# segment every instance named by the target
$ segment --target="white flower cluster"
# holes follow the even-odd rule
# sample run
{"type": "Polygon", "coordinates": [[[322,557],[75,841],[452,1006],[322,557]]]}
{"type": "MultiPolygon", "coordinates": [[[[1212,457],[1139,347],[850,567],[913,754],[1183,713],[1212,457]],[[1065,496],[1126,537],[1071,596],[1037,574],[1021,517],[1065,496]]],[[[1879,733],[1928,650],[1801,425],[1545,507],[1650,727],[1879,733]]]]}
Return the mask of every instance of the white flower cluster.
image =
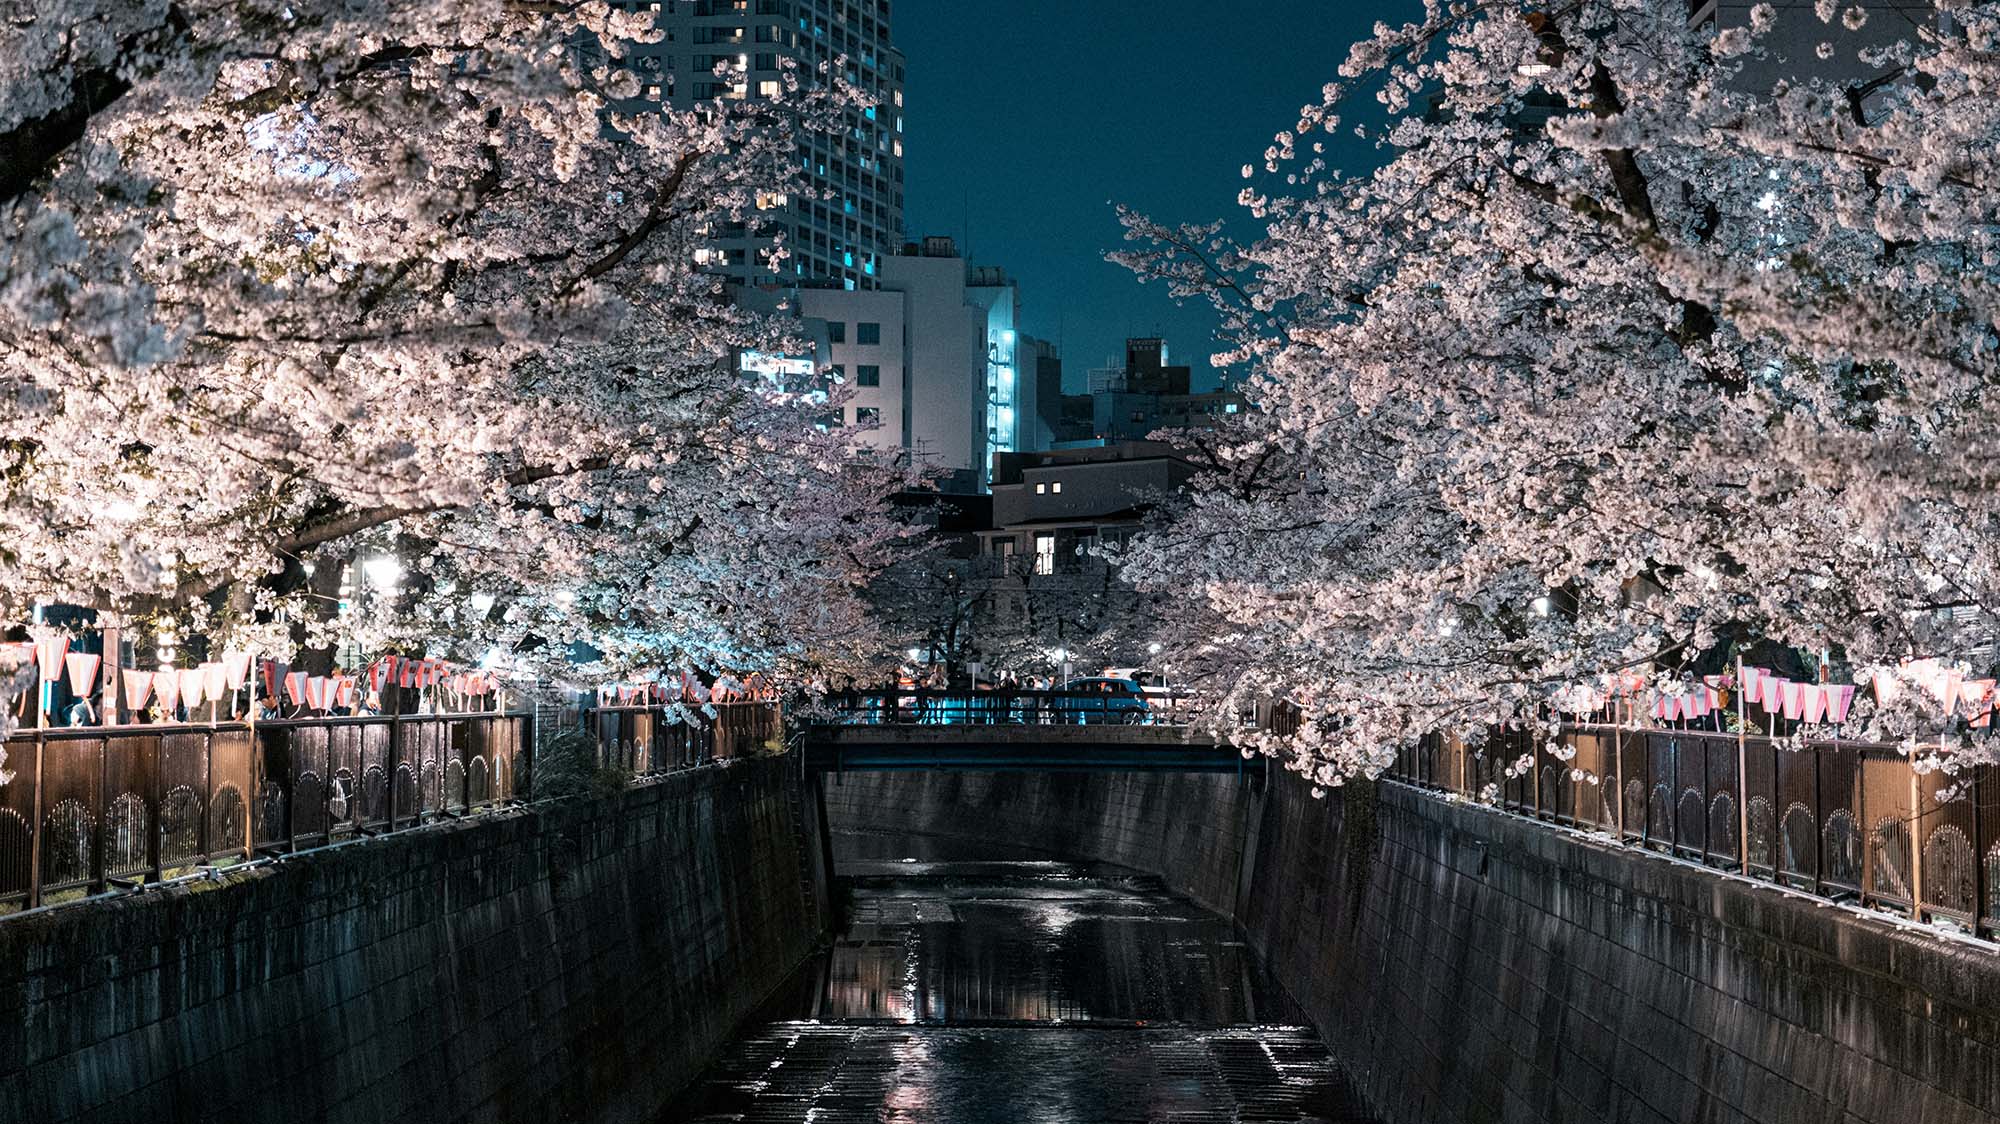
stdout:
{"type": "Polygon", "coordinates": [[[877,506],[895,478],[856,459],[849,437],[814,426],[827,397],[813,388],[750,385],[733,368],[739,349],[796,347],[779,321],[743,313],[693,264],[696,245],[728,222],[754,222],[759,197],[796,190],[795,136],[859,112],[849,91],[819,83],[783,104],[718,102],[687,111],[619,110],[617,60],[629,40],[657,36],[649,18],[605,5],[366,1],[34,0],[32,16],[0,25],[0,578],[0,619],[23,619],[31,602],[66,601],[255,641],[274,655],[286,644],[450,642],[470,662],[497,644],[521,659],[561,658],[585,641],[616,671],[657,665],[780,671],[867,653],[874,633],[852,592],[896,534],[877,506]],[[358,562],[393,552],[401,580],[368,583],[358,562]]]}
{"type": "Polygon", "coordinates": [[[1192,448],[1207,470],[1191,500],[1126,552],[1126,577],[1195,600],[1183,623],[1214,639],[1218,676],[1299,706],[1301,734],[1269,745],[1311,775],[1375,772],[1400,745],[1538,716],[1566,686],[1618,671],[1670,671],[1677,680],[1728,643],[1768,639],[1862,665],[1931,656],[1989,664],[2000,574],[2000,104],[2000,4],[1951,1],[1944,29],[1864,52],[1868,73],[1794,74],[1773,88],[1746,77],[1782,17],[1763,5],[1726,37],[1691,27],[1677,0],[1589,0],[1557,7],[1431,3],[1421,23],[1377,29],[1308,119],[1332,124],[1337,101],[1374,82],[1395,114],[1379,138],[1390,159],[1366,176],[1331,170],[1289,129],[1265,157],[1301,186],[1246,186],[1268,226],[1254,245],[1228,245],[1216,227],[1171,228],[1125,213],[1130,249],[1116,257],[1180,296],[1214,299],[1231,337],[1218,361],[1252,363],[1254,410],[1192,448]]]}

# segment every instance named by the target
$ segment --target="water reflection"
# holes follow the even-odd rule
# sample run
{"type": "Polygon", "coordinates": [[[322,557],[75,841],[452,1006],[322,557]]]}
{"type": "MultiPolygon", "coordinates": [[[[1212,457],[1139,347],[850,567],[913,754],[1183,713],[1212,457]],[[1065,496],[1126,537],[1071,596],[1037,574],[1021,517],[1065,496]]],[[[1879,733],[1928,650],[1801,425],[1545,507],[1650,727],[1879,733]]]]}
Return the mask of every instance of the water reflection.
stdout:
{"type": "Polygon", "coordinates": [[[797,981],[774,1021],[739,1041],[665,1121],[887,1121],[935,1124],[1097,1124],[1108,1121],[1363,1121],[1343,1076],[1293,1004],[1261,971],[1228,922],[1169,893],[1154,879],[1119,869],[1055,862],[925,862],[848,856],[841,863],[846,924],[829,951],[797,981]]]}
{"type": "Polygon", "coordinates": [[[847,926],[829,954],[823,992],[811,1016],[822,1019],[969,1024],[1020,1022],[1223,1025],[1305,1021],[1280,991],[1264,980],[1228,922],[1166,892],[1155,879],[1124,872],[1055,863],[849,864],[847,926]]]}

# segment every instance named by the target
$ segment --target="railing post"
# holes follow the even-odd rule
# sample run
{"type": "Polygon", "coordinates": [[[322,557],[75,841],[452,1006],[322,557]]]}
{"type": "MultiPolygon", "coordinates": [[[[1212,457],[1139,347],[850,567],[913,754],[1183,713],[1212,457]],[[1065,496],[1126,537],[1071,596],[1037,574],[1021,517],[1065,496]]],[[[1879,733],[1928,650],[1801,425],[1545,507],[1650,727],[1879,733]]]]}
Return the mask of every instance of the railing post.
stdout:
{"type": "Polygon", "coordinates": [[[202,813],[199,826],[200,836],[198,845],[203,865],[208,865],[212,857],[213,838],[211,829],[214,811],[213,806],[214,785],[213,778],[214,738],[215,732],[212,727],[205,735],[204,778],[204,789],[202,795],[202,813]]]}
{"type": "MultiPolygon", "coordinates": [[[[1738,799],[1740,872],[1747,877],[1750,873],[1748,825],[1747,736],[1743,723],[1739,720],[1737,734],[1737,793],[1738,799]]],[[[1737,659],[1737,674],[1735,682],[1739,692],[1742,679],[1742,662],[1740,652],[1737,659]]],[[[1815,749],[1814,768],[1817,775],[1817,753],[1815,749]]]]}
{"type": "MultiPolygon", "coordinates": [[[[163,863],[161,841],[162,783],[164,740],[162,736],[156,735],[149,740],[151,748],[146,787],[149,794],[147,814],[142,817],[146,831],[146,856],[149,882],[156,883],[163,880],[163,863]]],[[[103,739],[108,756],[109,736],[103,739]]]]}
{"type": "Polygon", "coordinates": [[[397,804],[399,793],[399,772],[401,765],[401,717],[398,706],[389,713],[389,722],[386,771],[388,779],[387,820],[387,832],[397,831],[397,804]]]}
{"type": "Polygon", "coordinates": [[[35,733],[35,748],[30,839],[30,864],[27,906],[31,908],[41,905],[43,827],[44,823],[44,764],[45,734],[38,729],[35,733]]]}
{"type": "Polygon", "coordinates": [[[95,844],[91,867],[91,894],[103,893],[107,887],[108,808],[108,739],[99,739],[100,757],[95,805],[95,844]]]}
{"type": "MultiPolygon", "coordinates": [[[[1815,754],[1812,764],[1814,831],[1814,893],[1824,897],[1825,843],[1822,825],[1825,817],[1821,759],[1815,754]]],[[[1865,903],[1870,885],[1868,836],[1865,818],[1865,759],[1861,751],[1856,749],[1855,779],[1857,829],[1863,857],[1863,868],[1859,873],[1857,895],[1865,903]]],[[[1778,800],[1777,773],[1780,751],[1774,741],[1772,747],[1774,774],[1774,809],[1778,800]]],[[[1779,862],[1775,854],[1773,858],[1774,881],[1783,881],[1778,872],[1779,862]]],[[[1783,835],[1781,819],[1779,834],[1783,835]]]]}
{"type": "Polygon", "coordinates": [[[288,853],[297,853],[296,827],[297,813],[298,749],[296,743],[297,725],[285,727],[284,734],[288,782],[285,805],[285,827],[288,853]]]}
{"type": "Polygon", "coordinates": [[[1983,843],[1979,811],[1981,795],[1981,774],[1989,770],[1976,766],[1969,782],[1969,796],[1971,800],[1971,825],[1972,831],[1974,896],[1972,914],[1972,928],[1975,938],[1982,935],[1983,921],[1988,915],[1988,884],[1985,858],[1981,851],[1983,843]]]}
{"type": "Polygon", "coordinates": [[[1626,838],[1626,800],[1624,780],[1622,746],[1622,724],[1620,720],[1620,705],[1615,683],[1613,687],[1612,704],[1614,759],[1614,780],[1615,786],[1614,811],[1618,840],[1622,846],[1626,838]]]}
{"type": "MultiPolygon", "coordinates": [[[[1923,876],[1924,856],[1921,841],[1921,829],[1922,811],[1920,805],[1920,780],[1912,762],[1909,766],[1911,864],[1911,916],[1914,921],[1921,922],[1923,918],[1923,876]]],[[[1975,862],[1981,861],[1981,857],[1975,854],[1975,862]]]]}

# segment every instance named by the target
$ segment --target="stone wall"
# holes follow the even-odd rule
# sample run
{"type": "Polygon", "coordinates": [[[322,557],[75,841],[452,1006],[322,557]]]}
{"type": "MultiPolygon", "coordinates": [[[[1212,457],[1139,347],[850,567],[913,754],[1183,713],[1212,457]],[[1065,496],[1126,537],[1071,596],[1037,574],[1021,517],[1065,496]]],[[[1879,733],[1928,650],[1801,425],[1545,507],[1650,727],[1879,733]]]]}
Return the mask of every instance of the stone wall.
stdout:
{"type": "Polygon", "coordinates": [[[1799,896],[1393,785],[1367,786],[1315,800],[1288,774],[1253,794],[1230,778],[1127,773],[1086,776],[862,774],[829,791],[828,809],[835,831],[891,832],[904,828],[962,839],[1033,840],[1053,855],[1115,862],[1156,873],[1205,904],[1230,903],[1250,942],[1302,1004],[1390,1124],[1558,1122],[1857,1124],[1982,1124],[2000,1119],[2000,955],[1799,896]]]}
{"type": "Polygon", "coordinates": [[[609,799],[534,806],[329,849],[225,875],[219,880],[94,901],[0,922],[0,1121],[435,1122],[650,1124],[664,1102],[818,943],[825,905],[812,880],[820,858],[814,806],[795,804],[800,788],[781,759],[673,774],[609,799]]]}

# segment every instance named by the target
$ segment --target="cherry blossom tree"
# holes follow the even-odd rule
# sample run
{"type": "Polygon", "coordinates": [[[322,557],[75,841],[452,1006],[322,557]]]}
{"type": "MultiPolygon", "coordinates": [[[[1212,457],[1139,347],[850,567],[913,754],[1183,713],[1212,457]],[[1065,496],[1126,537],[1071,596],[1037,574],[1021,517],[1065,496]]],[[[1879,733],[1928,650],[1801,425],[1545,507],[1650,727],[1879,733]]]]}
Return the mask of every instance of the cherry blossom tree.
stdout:
{"type": "MultiPolygon", "coordinates": [[[[1949,1],[1926,13],[1827,3],[1779,14],[1760,3],[1742,27],[1690,27],[1679,0],[1428,3],[1421,22],[1379,28],[1246,175],[1242,202],[1267,229],[1253,245],[1232,245],[1216,227],[1169,227],[1126,212],[1131,250],[1116,256],[1182,298],[1211,298],[1227,317],[1227,360],[1255,366],[1247,391],[1261,406],[1189,452],[1208,468],[1178,516],[1129,550],[1124,572],[1145,586],[1189,588],[1206,605],[1208,638],[1233,710],[1251,696],[1287,696],[1303,710],[1299,734],[1256,741],[1323,785],[1380,771],[1411,738],[1537,718],[1557,692],[1623,668],[1671,679],[1726,645],[1769,640],[1831,657],[1862,676],[1910,657],[1935,657],[1991,675],[1993,614],[2000,604],[2000,492],[1994,486],[2000,249],[2000,5],[1949,1]],[[1329,165],[1325,143],[1355,93],[1372,91],[1388,111],[1376,170],[1349,175],[1329,165]],[[1807,57],[1777,57],[1780,29],[1807,57]]],[[[1937,738],[1945,717],[1864,712],[1848,733],[1937,738]]]]}
{"type": "Polygon", "coordinates": [[[792,348],[783,319],[747,313],[693,263],[702,240],[724,222],[756,223],[763,203],[795,190],[794,136],[838,124],[856,92],[792,75],[777,102],[718,101],[688,110],[630,109],[638,80],[619,65],[628,45],[658,36],[650,17],[591,2],[336,0],[30,0],[0,28],[0,618],[21,620],[34,601],[78,603],[131,623],[162,622],[274,654],[350,641],[374,649],[446,636],[472,660],[496,643],[524,660],[559,660],[579,641],[596,648],[608,673],[662,666],[791,671],[866,648],[870,625],[852,595],[895,533],[877,508],[895,478],[810,421],[825,410],[824,387],[745,379],[733,362],[744,348],[792,348]]]}

